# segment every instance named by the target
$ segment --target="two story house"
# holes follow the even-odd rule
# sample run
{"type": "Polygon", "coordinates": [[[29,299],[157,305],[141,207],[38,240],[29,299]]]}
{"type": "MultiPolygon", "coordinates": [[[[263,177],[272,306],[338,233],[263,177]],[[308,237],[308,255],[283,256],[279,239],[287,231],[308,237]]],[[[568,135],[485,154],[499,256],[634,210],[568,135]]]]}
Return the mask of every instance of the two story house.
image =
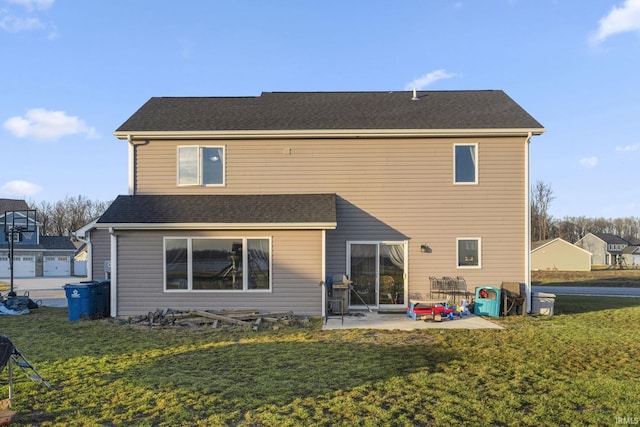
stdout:
{"type": "Polygon", "coordinates": [[[129,145],[129,194],[119,196],[99,219],[77,232],[89,246],[89,274],[94,278],[111,277],[111,315],[134,315],[165,307],[180,309],[228,309],[253,308],[313,315],[323,314],[325,293],[319,283],[330,277],[345,274],[353,281],[349,306],[377,309],[404,307],[410,297],[430,297],[429,276],[463,276],[471,287],[518,280],[530,289],[529,240],[529,145],[531,138],[544,132],[544,127],[501,90],[472,91],[326,92],[267,93],[245,97],[160,97],[150,99],[115,131],[115,136],[129,145]]]}
{"type": "Polygon", "coordinates": [[[595,265],[615,265],[622,261],[623,250],[630,244],[626,240],[616,235],[608,233],[588,233],[574,244],[592,253],[592,258],[591,263],[595,265]]]}
{"type": "Polygon", "coordinates": [[[0,278],[8,278],[12,276],[11,264],[13,263],[13,277],[52,277],[69,276],[74,273],[72,260],[76,249],[72,241],[67,236],[40,236],[40,223],[36,221],[35,210],[30,209],[26,201],[19,199],[0,199],[0,278]],[[11,249],[13,249],[13,257],[11,257],[11,249]]]}

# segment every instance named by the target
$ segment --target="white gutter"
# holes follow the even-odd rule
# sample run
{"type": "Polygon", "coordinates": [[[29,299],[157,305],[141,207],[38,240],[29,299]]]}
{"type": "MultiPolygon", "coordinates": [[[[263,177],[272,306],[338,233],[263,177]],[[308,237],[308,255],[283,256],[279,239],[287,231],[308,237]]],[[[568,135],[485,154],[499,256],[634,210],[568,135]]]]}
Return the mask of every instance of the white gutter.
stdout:
{"type": "Polygon", "coordinates": [[[92,259],[92,244],[90,236],[86,236],[80,237],[76,235],[76,238],[87,246],[87,258],[86,262],[87,278],[89,281],[93,280],[92,259]]]}
{"type": "Polygon", "coordinates": [[[249,230],[283,230],[287,229],[292,230],[306,230],[333,229],[337,228],[337,223],[333,222],[325,223],[229,223],[97,223],[95,228],[104,229],[112,229],[116,227],[120,230],[232,230],[236,229],[249,230]]]}
{"type": "Polygon", "coordinates": [[[531,312],[532,297],[531,294],[531,234],[531,216],[530,193],[530,152],[530,140],[533,134],[530,131],[525,141],[525,165],[526,169],[525,176],[525,205],[526,209],[525,222],[525,283],[526,303],[526,307],[529,312],[531,312]]]}
{"type": "Polygon", "coordinates": [[[93,267],[92,269],[93,261],[92,251],[93,249],[90,234],[90,230],[95,229],[96,221],[98,220],[94,220],[74,232],[75,237],[80,241],[87,245],[87,280],[93,280],[93,267]]]}
{"type": "Polygon", "coordinates": [[[145,140],[138,144],[134,144],[134,137],[130,134],[126,134],[126,137],[117,137],[120,139],[125,139],[129,142],[128,157],[128,195],[134,195],[136,186],[135,178],[136,170],[136,147],[140,145],[145,145],[149,143],[149,140],[145,140]]]}
{"type": "Polygon", "coordinates": [[[526,136],[542,134],[547,129],[541,128],[506,128],[504,129],[330,129],[308,130],[240,130],[202,131],[142,131],[138,133],[124,132],[114,132],[114,136],[122,140],[128,140],[131,144],[133,140],[191,139],[282,139],[305,138],[352,138],[429,137],[452,137],[505,136],[526,136]]]}
{"type": "Polygon", "coordinates": [[[117,290],[118,268],[117,260],[118,248],[117,246],[118,242],[117,236],[114,229],[111,227],[109,228],[110,238],[110,261],[111,265],[110,284],[110,317],[117,317],[117,290]]]}
{"type": "Polygon", "coordinates": [[[327,307],[326,294],[327,292],[325,291],[326,285],[325,281],[326,279],[326,230],[322,230],[321,235],[322,240],[321,245],[321,275],[320,286],[322,294],[321,298],[322,302],[322,307],[321,314],[324,320],[328,313],[326,313],[327,307]]]}
{"type": "Polygon", "coordinates": [[[134,167],[135,157],[135,147],[133,143],[130,135],[128,134],[127,139],[129,143],[128,148],[128,195],[134,195],[135,183],[134,179],[135,173],[134,167]]]}

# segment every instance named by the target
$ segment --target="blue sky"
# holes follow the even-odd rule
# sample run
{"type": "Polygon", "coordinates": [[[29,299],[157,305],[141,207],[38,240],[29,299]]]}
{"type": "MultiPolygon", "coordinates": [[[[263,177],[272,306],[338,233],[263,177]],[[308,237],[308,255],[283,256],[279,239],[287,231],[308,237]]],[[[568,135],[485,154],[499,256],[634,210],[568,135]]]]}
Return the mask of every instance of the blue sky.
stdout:
{"type": "Polygon", "coordinates": [[[554,217],[579,216],[615,218],[640,215],[640,187],[634,179],[640,155],[640,0],[430,0],[416,1],[336,0],[306,1],[120,0],[98,1],[42,0],[0,0],[0,197],[52,202],[80,195],[103,202],[127,193],[127,146],[111,133],[152,96],[256,96],[265,91],[379,91],[412,89],[439,90],[502,89],[546,127],[546,134],[533,138],[531,146],[531,183],[541,180],[551,186],[555,197],[549,211],[554,217]]]}

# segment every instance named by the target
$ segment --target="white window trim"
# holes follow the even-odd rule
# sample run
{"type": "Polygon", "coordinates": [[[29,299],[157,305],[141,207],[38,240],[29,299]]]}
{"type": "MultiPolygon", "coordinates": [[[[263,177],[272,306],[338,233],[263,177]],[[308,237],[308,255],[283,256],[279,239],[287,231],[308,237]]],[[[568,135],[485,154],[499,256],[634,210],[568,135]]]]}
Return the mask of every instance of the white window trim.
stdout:
{"type": "MultiPolygon", "coordinates": [[[[172,293],[186,292],[199,294],[204,293],[272,293],[273,291],[272,245],[272,237],[266,236],[248,236],[244,237],[230,236],[163,236],[163,292],[172,293]],[[269,244],[269,289],[249,289],[248,284],[248,275],[243,274],[243,289],[203,289],[193,290],[193,274],[192,243],[194,239],[229,240],[231,239],[242,240],[243,248],[247,248],[247,240],[257,239],[268,240],[269,244]],[[166,243],[167,239],[187,239],[187,289],[167,289],[166,252],[166,243]]],[[[244,267],[248,264],[248,252],[243,249],[243,271],[245,271],[244,267]]]]}
{"type": "Polygon", "coordinates": [[[180,145],[176,147],[176,185],[179,187],[224,187],[226,184],[226,145],[180,145]],[[221,159],[223,168],[222,177],[222,183],[216,184],[203,184],[202,181],[203,177],[202,170],[202,161],[201,157],[203,148],[211,148],[222,149],[223,153],[222,159],[221,159]],[[196,176],[197,182],[194,184],[180,184],[180,158],[179,154],[181,148],[197,148],[197,171],[196,176]]]}
{"type": "Polygon", "coordinates": [[[453,148],[453,185],[478,185],[479,179],[478,180],[479,168],[479,156],[478,143],[454,143],[453,148]],[[474,146],[475,158],[475,174],[473,182],[460,182],[456,181],[456,146],[474,146]]]}
{"type": "Polygon", "coordinates": [[[482,239],[479,237],[460,237],[456,239],[456,254],[455,263],[457,269],[482,269],[482,239]],[[459,242],[462,240],[474,240],[478,242],[478,265],[473,266],[469,266],[459,265],[459,242]]]}

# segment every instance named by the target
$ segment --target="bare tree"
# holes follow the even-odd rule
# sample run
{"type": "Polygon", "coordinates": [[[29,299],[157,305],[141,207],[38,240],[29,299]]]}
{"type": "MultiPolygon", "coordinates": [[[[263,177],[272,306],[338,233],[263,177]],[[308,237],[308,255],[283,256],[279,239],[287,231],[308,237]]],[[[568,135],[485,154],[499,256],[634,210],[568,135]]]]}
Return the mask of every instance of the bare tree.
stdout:
{"type": "Polygon", "coordinates": [[[549,209],[551,202],[555,199],[550,185],[538,180],[532,190],[531,207],[531,238],[535,241],[544,240],[550,238],[551,234],[550,232],[551,228],[552,218],[549,214],[549,209]]]}
{"type": "Polygon", "coordinates": [[[72,236],[73,232],[97,218],[106,210],[111,202],[92,201],[81,195],[76,197],[71,197],[67,196],[64,200],[52,204],[47,202],[38,202],[40,203],[29,202],[30,206],[35,206],[37,213],[37,218],[41,225],[40,230],[42,235],[57,236],[72,236]]]}

